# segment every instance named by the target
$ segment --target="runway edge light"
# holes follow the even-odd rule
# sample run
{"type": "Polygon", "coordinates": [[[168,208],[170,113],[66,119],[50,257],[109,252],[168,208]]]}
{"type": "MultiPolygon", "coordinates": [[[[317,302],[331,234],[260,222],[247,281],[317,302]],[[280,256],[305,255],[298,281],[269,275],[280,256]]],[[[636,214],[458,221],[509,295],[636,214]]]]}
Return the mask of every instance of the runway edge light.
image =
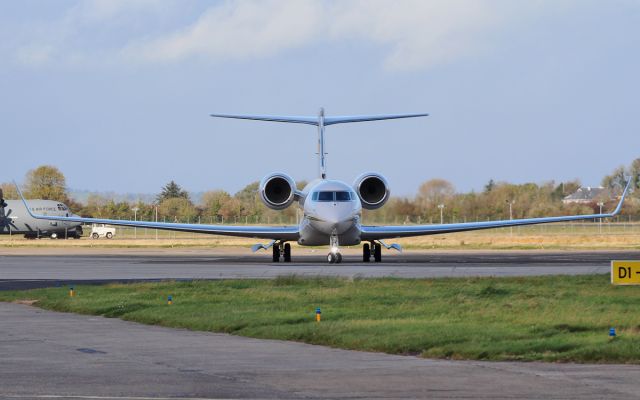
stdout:
{"type": "Polygon", "coordinates": [[[167,304],[170,305],[173,303],[172,295],[169,295],[167,299],[167,304]]]}
{"type": "Polygon", "coordinates": [[[320,322],[321,320],[321,310],[318,306],[318,308],[316,308],[316,322],[320,322]]]}
{"type": "Polygon", "coordinates": [[[640,260],[611,260],[611,284],[616,285],[640,285],[640,260]]]}
{"type": "Polygon", "coordinates": [[[614,338],[616,337],[616,329],[613,327],[609,329],[609,337],[614,338]]]}
{"type": "Polygon", "coordinates": [[[74,297],[75,293],[74,290],[74,286],[70,286],[69,289],[69,297],[74,297]]]}

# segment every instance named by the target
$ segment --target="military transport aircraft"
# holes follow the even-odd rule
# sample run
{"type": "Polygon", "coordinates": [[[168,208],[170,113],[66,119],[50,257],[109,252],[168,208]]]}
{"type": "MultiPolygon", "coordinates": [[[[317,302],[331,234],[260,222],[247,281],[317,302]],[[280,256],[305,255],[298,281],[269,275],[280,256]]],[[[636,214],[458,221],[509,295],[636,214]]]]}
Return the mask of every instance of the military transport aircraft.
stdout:
{"type": "Polygon", "coordinates": [[[388,244],[383,240],[404,237],[448,233],[483,229],[613,217],[619,213],[628,189],[627,183],[616,209],[612,213],[461,223],[426,225],[368,226],[361,223],[361,209],[378,209],[388,201],[390,194],[388,182],[380,173],[370,172],[360,175],[352,185],[340,181],[327,179],[324,132],[326,126],[337,124],[428,116],[428,114],[377,115],[371,116],[326,116],[322,108],[318,116],[276,116],[212,114],[213,117],[241,119],[313,125],[318,127],[319,178],[310,182],[303,190],[297,190],[294,180],[287,174],[278,172],[270,174],[263,178],[259,186],[260,197],[266,206],[275,210],[282,210],[297,202],[303,211],[303,217],[298,226],[238,226],[130,221],[36,214],[27,208],[34,218],[55,221],[107,224],[233,236],[269,239],[268,244],[257,244],[252,247],[253,251],[272,248],[272,261],[291,262],[291,241],[306,246],[329,245],[328,263],[341,263],[340,246],[351,246],[363,243],[362,254],[364,262],[369,262],[372,256],[376,262],[381,262],[381,248],[401,250],[399,244],[388,244]]]}
{"type": "MultiPolygon", "coordinates": [[[[79,222],[59,221],[52,221],[40,220],[33,217],[27,211],[24,204],[19,200],[4,200],[2,189],[0,189],[0,234],[15,235],[22,235],[26,238],[34,239],[40,237],[61,238],[79,238],[82,234],[82,229],[79,222]]],[[[49,200],[29,200],[29,206],[32,211],[46,215],[54,216],[69,216],[70,212],[67,206],[61,202],[49,200]]]]}

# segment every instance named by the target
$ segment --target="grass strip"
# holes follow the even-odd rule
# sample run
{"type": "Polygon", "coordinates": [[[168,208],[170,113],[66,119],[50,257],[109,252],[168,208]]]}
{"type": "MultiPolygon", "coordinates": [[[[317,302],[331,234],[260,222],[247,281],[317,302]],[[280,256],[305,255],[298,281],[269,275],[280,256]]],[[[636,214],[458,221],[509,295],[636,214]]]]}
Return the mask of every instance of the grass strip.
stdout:
{"type": "Polygon", "coordinates": [[[141,323],[203,331],[220,332],[257,338],[291,340],[340,348],[422,356],[432,358],[600,363],[640,363],[640,287],[613,287],[606,275],[490,278],[383,279],[303,278],[293,275],[270,280],[239,280],[145,283],[77,286],[71,298],[66,287],[0,293],[0,301],[37,300],[36,305],[45,309],[120,318],[141,323]],[[322,311],[322,322],[315,322],[315,311],[318,306],[322,311]],[[610,327],[616,327],[618,336],[612,340],[608,335],[610,327]],[[173,305],[166,304],[169,294],[173,299],[173,305]]]}

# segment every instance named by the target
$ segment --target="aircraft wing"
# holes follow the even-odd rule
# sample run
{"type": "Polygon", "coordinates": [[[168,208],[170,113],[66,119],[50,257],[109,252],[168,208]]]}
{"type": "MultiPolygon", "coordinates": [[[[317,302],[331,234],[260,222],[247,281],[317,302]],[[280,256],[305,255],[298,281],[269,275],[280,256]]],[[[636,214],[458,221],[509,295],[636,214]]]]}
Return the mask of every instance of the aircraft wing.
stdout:
{"type": "Polygon", "coordinates": [[[28,212],[33,218],[46,220],[63,221],[91,224],[105,224],[112,225],[165,230],[198,233],[221,235],[252,238],[258,238],[289,241],[297,241],[299,237],[299,226],[294,226],[273,227],[259,226],[241,226],[219,225],[173,223],[121,220],[106,219],[96,218],[85,218],[77,216],[64,217],[60,216],[49,216],[33,214],[22,194],[18,187],[18,192],[28,212]]]}
{"type": "Polygon", "coordinates": [[[611,218],[619,213],[629,188],[631,182],[631,178],[627,183],[616,209],[611,213],[565,216],[534,218],[478,222],[426,225],[377,226],[361,226],[361,241],[379,240],[406,237],[450,233],[485,229],[539,224],[605,218],[611,218]]]}

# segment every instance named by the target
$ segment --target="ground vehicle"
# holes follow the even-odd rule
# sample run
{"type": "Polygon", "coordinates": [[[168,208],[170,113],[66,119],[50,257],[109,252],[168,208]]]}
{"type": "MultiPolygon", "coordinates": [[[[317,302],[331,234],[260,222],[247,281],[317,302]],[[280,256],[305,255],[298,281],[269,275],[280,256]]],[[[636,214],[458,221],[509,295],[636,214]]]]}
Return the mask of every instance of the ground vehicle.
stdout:
{"type": "Polygon", "coordinates": [[[103,224],[93,224],[90,237],[93,239],[99,239],[100,237],[104,237],[108,239],[112,239],[116,234],[116,228],[103,224]]]}

